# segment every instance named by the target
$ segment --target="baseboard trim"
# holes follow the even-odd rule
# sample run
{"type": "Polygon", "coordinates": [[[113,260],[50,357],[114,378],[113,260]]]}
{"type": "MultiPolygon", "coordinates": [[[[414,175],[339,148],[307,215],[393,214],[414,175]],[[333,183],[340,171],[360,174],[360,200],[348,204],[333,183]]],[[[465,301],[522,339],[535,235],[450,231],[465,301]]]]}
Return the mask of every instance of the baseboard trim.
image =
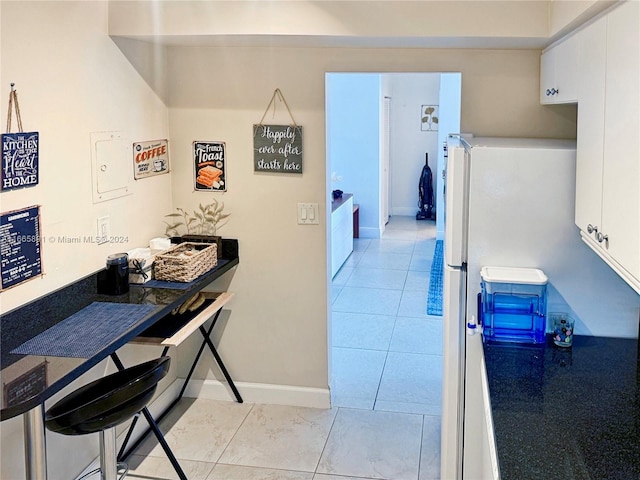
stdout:
{"type": "MultiPolygon", "coordinates": [[[[283,385],[234,382],[245,403],[251,403],[274,404],[318,408],[330,408],[330,390],[326,389],[283,385]]],[[[216,380],[191,380],[185,391],[184,396],[191,398],[203,398],[217,400],[234,400],[233,395],[227,385],[216,380]]],[[[177,381],[184,382],[183,378],[177,381]]]]}

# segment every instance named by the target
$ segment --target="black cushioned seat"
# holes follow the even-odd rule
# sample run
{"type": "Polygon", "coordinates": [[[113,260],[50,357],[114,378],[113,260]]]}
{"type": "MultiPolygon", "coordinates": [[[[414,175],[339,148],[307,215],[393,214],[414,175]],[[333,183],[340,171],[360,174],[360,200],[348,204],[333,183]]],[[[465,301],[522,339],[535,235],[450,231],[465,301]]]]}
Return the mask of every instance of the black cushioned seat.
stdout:
{"type": "MultiPolygon", "coordinates": [[[[94,381],[74,391],[53,405],[45,414],[45,425],[51,431],[66,435],[80,435],[101,432],[101,466],[104,461],[104,430],[113,429],[112,435],[115,443],[115,431],[114,427],[128,420],[142,410],[151,399],[160,380],[167,374],[170,364],[170,357],[164,356],[157,359],[127,368],[94,381]]],[[[116,463],[114,451],[113,458],[107,459],[108,463],[116,463]]]]}

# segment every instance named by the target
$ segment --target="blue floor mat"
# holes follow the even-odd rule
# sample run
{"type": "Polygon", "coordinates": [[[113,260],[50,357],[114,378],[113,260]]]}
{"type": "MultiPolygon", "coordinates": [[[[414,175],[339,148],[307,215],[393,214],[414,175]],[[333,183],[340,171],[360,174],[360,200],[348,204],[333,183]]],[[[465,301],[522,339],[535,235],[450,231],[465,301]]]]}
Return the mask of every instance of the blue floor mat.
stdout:
{"type": "Polygon", "coordinates": [[[442,316],[443,290],[443,272],[444,268],[443,247],[443,240],[437,240],[430,274],[430,280],[427,303],[427,314],[430,315],[442,316]]]}

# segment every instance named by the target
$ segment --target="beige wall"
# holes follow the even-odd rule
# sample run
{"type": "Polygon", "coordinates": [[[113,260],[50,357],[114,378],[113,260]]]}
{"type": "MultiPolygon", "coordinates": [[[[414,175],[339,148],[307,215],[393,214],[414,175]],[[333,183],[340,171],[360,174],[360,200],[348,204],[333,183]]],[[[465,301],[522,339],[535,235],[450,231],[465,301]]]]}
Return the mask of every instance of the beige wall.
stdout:
{"type": "Polygon", "coordinates": [[[621,0],[550,0],[549,5],[549,36],[555,38],[559,35],[563,35],[570,31],[610,6],[621,0]]]}
{"type": "Polygon", "coordinates": [[[168,138],[168,115],[165,105],[143,80],[106,34],[106,2],[2,2],[2,32],[1,111],[6,113],[10,82],[16,82],[24,129],[40,131],[40,181],[37,187],[1,192],[2,212],[37,204],[41,205],[42,251],[44,276],[3,292],[1,309],[5,312],[103,267],[107,255],[146,244],[150,237],[163,233],[161,217],[171,209],[170,174],[132,182],[132,194],[112,201],[93,204],[90,132],[119,131],[133,141],[168,138]],[[129,241],[123,244],[64,244],[57,237],[95,236],[97,216],[110,215],[111,235],[126,237],[129,241]]]}
{"type": "MultiPolygon", "coordinates": [[[[575,134],[575,106],[541,107],[538,100],[539,51],[309,48],[271,48],[169,47],[167,56],[171,138],[174,160],[173,195],[175,206],[194,208],[209,197],[193,190],[193,173],[191,145],[194,140],[226,141],[228,158],[228,191],[220,195],[232,217],[220,234],[240,239],[241,262],[230,283],[230,289],[237,293],[221,344],[221,350],[237,380],[243,382],[323,388],[327,386],[327,281],[325,251],[326,222],[324,217],[329,187],[326,180],[325,147],[324,85],[325,73],[340,71],[397,72],[462,71],[462,129],[481,135],[573,138],[575,134]],[[304,126],[304,172],[302,176],[253,173],[252,125],[260,120],[275,88],[281,89],[298,124],[304,126]],[[296,202],[318,202],[322,210],[320,226],[299,226],[296,222],[296,202]]],[[[279,104],[275,120],[268,114],[267,121],[290,123],[284,106],[279,104]]],[[[210,367],[203,365],[197,375],[211,377],[210,367]]]]}
{"type": "MultiPolygon", "coordinates": [[[[240,35],[306,36],[299,41],[316,41],[318,36],[344,40],[360,41],[361,37],[380,38],[414,38],[417,44],[439,37],[457,38],[470,37],[491,38],[544,39],[547,35],[548,3],[544,1],[516,0],[488,1],[343,1],[300,1],[294,0],[262,1],[213,1],[205,2],[188,0],[151,2],[134,0],[112,2],[110,9],[110,31],[111,35],[166,36],[168,41],[191,41],[178,37],[240,35]]],[[[217,42],[221,39],[210,38],[203,41],[217,42]]],[[[244,41],[240,37],[231,41],[244,41]]]]}
{"type": "MultiPolygon", "coordinates": [[[[241,262],[236,272],[220,281],[238,294],[218,332],[221,352],[237,382],[326,389],[328,380],[328,345],[327,320],[329,292],[326,262],[326,207],[329,189],[325,161],[324,72],[350,71],[391,72],[461,71],[463,80],[462,128],[483,135],[575,137],[575,107],[541,107],[538,103],[539,50],[453,50],[261,47],[207,48],[170,47],[166,52],[153,46],[124,40],[119,43],[127,55],[127,59],[108,37],[106,4],[102,2],[2,2],[2,86],[17,83],[25,128],[41,131],[41,178],[39,187],[1,194],[2,211],[41,203],[44,236],[93,235],[97,216],[111,215],[112,232],[130,236],[129,244],[117,246],[118,251],[146,244],[148,239],[162,233],[162,216],[176,206],[195,208],[208,195],[193,192],[191,143],[195,140],[219,140],[228,143],[228,192],[219,195],[232,217],[220,234],[239,239],[241,262]],[[98,205],[91,202],[89,131],[122,130],[137,141],[169,137],[173,174],[135,182],[131,196],[98,205]],[[298,123],[304,126],[304,173],[300,176],[253,173],[251,126],[260,119],[274,89],[281,88],[298,123]],[[319,202],[322,219],[319,226],[299,226],[296,222],[296,202],[319,202]],[[169,98],[169,113],[151,87],[169,98]],[[161,78],[165,64],[168,68],[167,79],[161,78]]],[[[46,276],[2,293],[2,312],[11,309],[102,267],[113,246],[46,244],[43,253],[46,276]]],[[[21,468],[20,422],[2,422],[2,479],[21,468]]],[[[52,443],[54,478],[64,478],[89,451],[81,443],[74,459],[62,461],[61,444],[52,443]]],[[[203,361],[197,377],[212,377],[211,364],[203,361]]],[[[196,346],[190,341],[180,353],[180,361],[196,346]]],[[[273,123],[287,120],[280,105],[273,123]]],[[[6,94],[0,104],[6,112],[6,94]]]]}
{"type": "MultiPolygon", "coordinates": [[[[40,179],[39,186],[0,193],[1,211],[7,211],[37,204],[41,205],[41,225],[44,238],[42,253],[45,275],[0,293],[0,306],[3,313],[104,267],[106,255],[146,244],[149,238],[163,233],[161,217],[171,209],[171,177],[166,175],[135,182],[130,196],[93,205],[91,190],[92,181],[90,143],[90,132],[119,130],[136,141],[168,138],[168,110],[107,35],[107,2],[4,2],[0,2],[1,34],[0,112],[6,113],[10,82],[16,82],[24,129],[40,131],[40,179]],[[96,217],[109,214],[111,221],[111,234],[129,237],[128,243],[114,245],[66,244],[57,241],[58,236],[96,236],[96,217]]],[[[48,436],[50,480],[72,478],[98,454],[97,438],[48,436]]],[[[20,417],[1,422],[1,465],[0,478],[10,480],[24,478],[22,422],[20,417]]],[[[143,356],[149,357],[160,352],[134,352],[130,350],[122,358],[128,365],[143,356]]],[[[104,374],[106,366],[103,362],[79,381],[85,383],[90,378],[104,374]]]]}

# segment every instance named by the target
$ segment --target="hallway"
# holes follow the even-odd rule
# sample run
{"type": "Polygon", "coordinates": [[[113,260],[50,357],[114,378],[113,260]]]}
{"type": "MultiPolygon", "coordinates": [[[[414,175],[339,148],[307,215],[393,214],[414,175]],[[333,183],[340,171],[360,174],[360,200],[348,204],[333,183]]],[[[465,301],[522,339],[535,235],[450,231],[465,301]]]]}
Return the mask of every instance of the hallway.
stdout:
{"type": "Polygon", "coordinates": [[[332,406],[420,414],[439,417],[441,412],[442,380],[442,316],[427,316],[426,311],[429,277],[435,244],[435,225],[433,221],[416,221],[414,217],[394,216],[390,220],[381,239],[354,239],[354,251],[333,280],[332,301],[332,406]]]}

